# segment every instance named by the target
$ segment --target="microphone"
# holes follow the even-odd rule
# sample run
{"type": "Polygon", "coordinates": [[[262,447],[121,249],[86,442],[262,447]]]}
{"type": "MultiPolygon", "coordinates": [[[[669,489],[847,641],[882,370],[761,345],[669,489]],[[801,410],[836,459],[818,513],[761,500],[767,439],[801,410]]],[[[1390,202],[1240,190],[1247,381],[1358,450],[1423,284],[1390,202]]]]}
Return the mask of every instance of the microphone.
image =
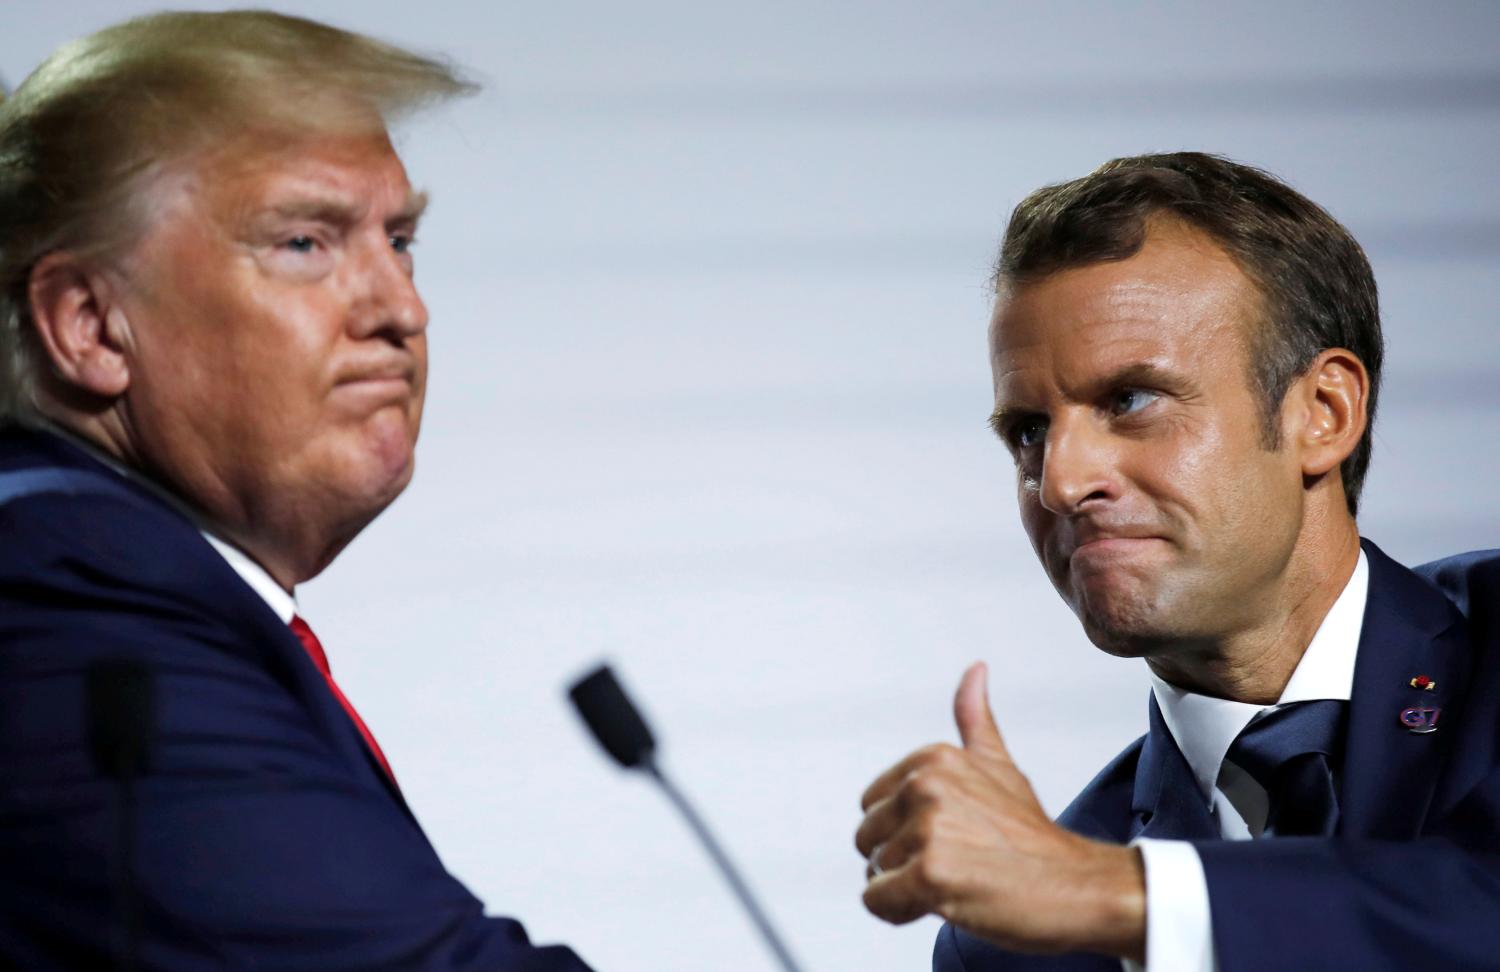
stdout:
{"type": "Polygon", "coordinates": [[[134,781],[148,771],[150,743],[153,730],[154,687],[150,671],[143,663],[127,660],[102,660],[90,664],[85,675],[89,743],[96,770],[118,783],[117,833],[118,851],[115,885],[116,908],[120,923],[115,943],[116,967],[124,972],[135,972],[139,965],[140,913],[135,889],[134,868],[136,835],[134,781]]]}
{"type": "Polygon", "coordinates": [[[656,742],[649,728],[608,665],[601,665],[569,687],[569,695],[576,709],[594,736],[614,760],[625,768],[644,771],[654,780],[682,815],[709,853],[785,972],[799,972],[799,968],[744,881],[705,823],[682,793],[661,770],[655,758],[656,742]]]}

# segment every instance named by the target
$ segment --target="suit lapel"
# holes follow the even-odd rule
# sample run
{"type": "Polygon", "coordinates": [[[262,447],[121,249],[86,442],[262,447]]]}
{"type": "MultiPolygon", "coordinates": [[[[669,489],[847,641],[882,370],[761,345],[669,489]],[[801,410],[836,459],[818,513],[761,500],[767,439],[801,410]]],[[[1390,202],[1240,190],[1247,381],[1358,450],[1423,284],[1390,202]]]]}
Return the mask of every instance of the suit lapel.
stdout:
{"type": "Polygon", "coordinates": [[[1173,839],[1211,839],[1219,836],[1219,830],[1210,814],[1210,808],[1199,788],[1191,769],[1168,729],[1153,693],[1150,699],[1150,729],[1143,746],[1137,769],[1131,807],[1132,821],[1129,839],[1139,837],[1173,839]]]}
{"type": "Polygon", "coordinates": [[[90,473],[114,484],[121,494],[153,509],[159,509],[181,523],[181,531],[162,538],[162,550],[169,550],[173,566],[161,575],[200,603],[214,605],[231,619],[232,627],[245,633],[244,644],[255,647],[265,667],[296,693],[346,760],[370,772],[393,798],[413,825],[418,824],[399,790],[374,757],[292,631],[209,544],[182,511],[137,482],[119,476],[72,443],[48,432],[8,427],[2,431],[17,459],[1,466],[23,470],[71,469],[90,473]]]}
{"type": "MultiPolygon", "coordinates": [[[[361,766],[382,785],[413,824],[418,824],[399,788],[378,761],[348,715],[328,687],[327,682],[289,626],[283,622],[266,607],[261,618],[266,637],[261,643],[274,643],[296,677],[299,693],[316,711],[326,733],[337,742],[346,759],[361,766]]],[[[265,607],[256,594],[254,607],[265,607]]]]}
{"type": "Polygon", "coordinates": [[[1459,613],[1441,593],[1365,540],[1370,585],[1358,649],[1340,789],[1341,835],[1407,840],[1421,831],[1439,774],[1458,727],[1453,720],[1443,721],[1449,701],[1462,695],[1470,663],[1459,613]],[[1409,684],[1421,675],[1435,683],[1431,692],[1409,684]],[[1434,728],[1429,732],[1414,732],[1408,723],[1430,722],[1434,728]]]}

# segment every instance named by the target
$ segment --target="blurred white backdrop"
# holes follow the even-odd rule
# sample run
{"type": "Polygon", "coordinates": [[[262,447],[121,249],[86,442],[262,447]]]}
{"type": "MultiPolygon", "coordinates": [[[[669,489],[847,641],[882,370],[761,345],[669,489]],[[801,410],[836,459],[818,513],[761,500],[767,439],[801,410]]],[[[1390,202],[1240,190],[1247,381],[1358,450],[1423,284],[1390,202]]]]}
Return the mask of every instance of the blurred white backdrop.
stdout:
{"type": "MultiPolygon", "coordinates": [[[[918,744],[951,737],[949,695],[970,659],[990,660],[994,703],[1016,756],[1054,812],[1145,723],[1144,669],[1097,653],[1045,581],[1015,520],[1010,462],[987,432],[986,273],[1009,210],[1029,190],[1123,154],[1192,147],[1268,166],[1333,211],[1369,249],[1382,287],[1390,357],[1363,530],[1407,563],[1500,541],[1493,483],[1500,470],[1500,328],[1493,293],[1500,250],[1500,6],[1490,3],[757,2],[495,3],[309,0],[268,5],[450,56],[485,82],[485,93],[406,126],[400,143],[415,181],[435,195],[418,250],[419,279],[433,316],[430,402],[415,485],[300,599],[444,859],[496,911],[520,916],[538,940],[566,940],[603,972],[772,967],[716,875],[655,791],[606,764],[563,701],[565,683],[601,657],[614,661],[662,737],[666,763],[715,823],[810,970],[926,968],[935,921],[890,929],[862,911],[862,864],[851,847],[859,794],[874,774],[918,744]]],[[[0,2],[0,71],[14,84],[64,39],[162,5],[125,0],[0,2]]]]}

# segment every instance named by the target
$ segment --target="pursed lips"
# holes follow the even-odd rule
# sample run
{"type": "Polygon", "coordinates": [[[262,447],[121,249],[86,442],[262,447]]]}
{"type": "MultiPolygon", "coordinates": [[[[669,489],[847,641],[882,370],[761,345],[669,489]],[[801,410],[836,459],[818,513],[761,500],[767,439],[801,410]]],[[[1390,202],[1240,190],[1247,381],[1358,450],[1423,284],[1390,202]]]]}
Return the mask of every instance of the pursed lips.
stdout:
{"type": "Polygon", "coordinates": [[[407,361],[396,361],[371,366],[349,367],[340,372],[334,384],[334,392],[350,395],[349,401],[362,412],[368,407],[395,404],[405,406],[415,394],[417,369],[414,363],[407,361]]]}
{"type": "Polygon", "coordinates": [[[335,382],[336,386],[392,383],[399,382],[410,386],[414,385],[416,366],[407,360],[368,367],[348,368],[339,374],[335,382]]]}
{"type": "Polygon", "coordinates": [[[1165,540],[1160,536],[1138,528],[1124,527],[1109,528],[1090,525],[1081,525],[1068,531],[1071,535],[1071,544],[1059,545],[1059,549],[1066,552],[1063,560],[1070,565],[1081,554],[1088,556],[1105,556],[1116,553],[1127,553],[1153,542],[1165,540]]]}

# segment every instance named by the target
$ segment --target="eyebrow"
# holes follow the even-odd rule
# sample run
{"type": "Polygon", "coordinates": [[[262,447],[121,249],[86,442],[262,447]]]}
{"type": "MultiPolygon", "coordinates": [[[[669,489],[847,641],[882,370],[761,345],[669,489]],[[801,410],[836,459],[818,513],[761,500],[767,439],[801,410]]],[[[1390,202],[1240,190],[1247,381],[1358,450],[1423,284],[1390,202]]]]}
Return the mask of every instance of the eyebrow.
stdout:
{"type": "MultiPolygon", "coordinates": [[[[368,202],[351,199],[344,200],[321,198],[294,199],[267,207],[261,214],[291,220],[304,220],[338,226],[350,226],[359,221],[368,209],[368,202]]],[[[412,225],[418,222],[428,206],[429,196],[427,192],[410,191],[401,207],[385,222],[387,227],[412,225]]]]}
{"type": "MultiPolygon", "coordinates": [[[[1162,388],[1167,390],[1180,388],[1183,383],[1180,376],[1152,362],[1137,362],[1122,367],[1091,383],[1087,391],[1090,398],[1096,397],[1108,391],[1123,388],[1139,387],[1162,388]]],[[[998,404],[989,416],[988,423],[994,433],[1003,439],[1006,425],[1018,416],[1038,414],[1033,410],[998,404]]]]}
{"type": "Polygon", "coordinates": [[[1167,389],[1180,387],[1183,383],[1181,376],[1176,373],[1153,362],[1143,361],[1121,367],[1095,383],[1094,393],[1126,387],[1147,386],[1167,389]]]}
{"type": "Polygon", "coordinates": [[[998,406],[991,413],[988,419],[988,426],[997,437],[1004,439],[1005,426],[1015,414],[1020,414],[1021,410],[1002,406],[998,406]]]}
{"type": "Polygon", "coordinates": [[[407,198],[400,209],[387,221],[387,225],[409,225],[417,223],[427,210],[430,200],[429,192],[413,190],[408,192],[407,198]]]}

